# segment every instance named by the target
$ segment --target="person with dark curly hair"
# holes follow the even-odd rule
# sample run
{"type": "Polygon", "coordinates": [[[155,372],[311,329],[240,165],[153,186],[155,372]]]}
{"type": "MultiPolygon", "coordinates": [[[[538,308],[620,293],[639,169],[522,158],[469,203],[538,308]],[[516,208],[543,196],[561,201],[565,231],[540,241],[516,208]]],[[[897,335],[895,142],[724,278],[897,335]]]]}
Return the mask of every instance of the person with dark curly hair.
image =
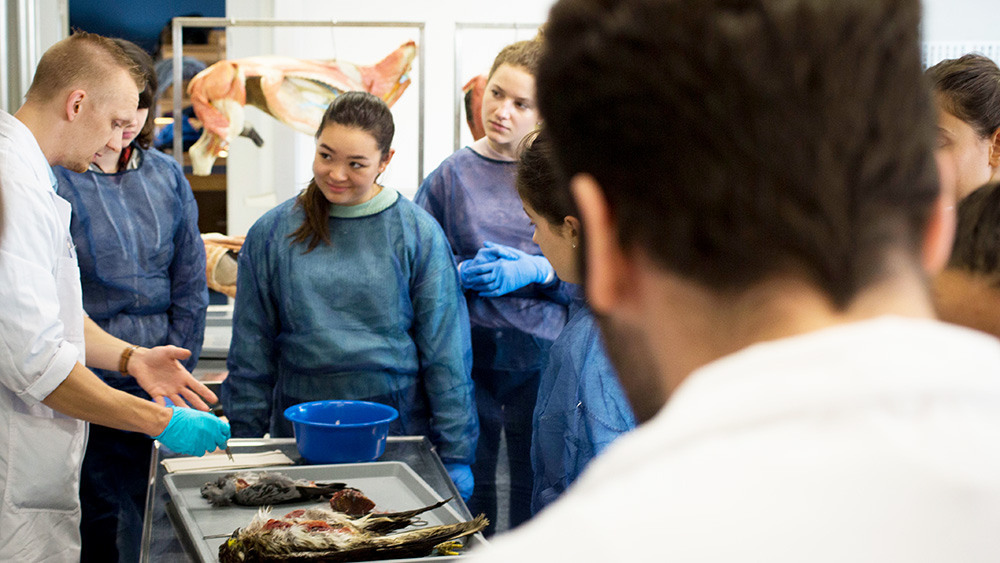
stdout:
{"type": "Polygon", "coordinates": [[[560,498],[519,529],[497,539],[473,561],[885,562],[995,561],[1000,543],[1000,343],[996,338],[936,320],[928,282],[947,262],[953,231],[952,195],[941,189],[935,154],[935,108],[921,67],[920,0],[559,0],[551,10],[537,79],[539,107],[553,145],[553,161],[581,213],[584,287],[639,427],[608,446],[560,498]]]}

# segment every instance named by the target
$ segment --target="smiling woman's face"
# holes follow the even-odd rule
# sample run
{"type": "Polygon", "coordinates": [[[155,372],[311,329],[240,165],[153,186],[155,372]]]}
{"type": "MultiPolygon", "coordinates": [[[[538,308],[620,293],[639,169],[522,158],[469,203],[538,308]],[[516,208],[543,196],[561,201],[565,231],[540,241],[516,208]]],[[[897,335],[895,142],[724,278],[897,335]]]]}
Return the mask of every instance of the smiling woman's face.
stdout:
{"type": "Polygon", "coordinates": [[[939,159],[948,159],[954,167],[956,184],[957,198],[961,199],[973,191],[990,181],[997,175],[998,167],[991,165],[991,159],[996,161],[996,157],[990,153],[994,140],[990,137],[982,137],[971,125],[939,107],[937,152],[939,159]]]}
{"type": "Polygon", "coordinates": [[[324,128],[317,139],[317,147],[313,167],[314,178],[321,192],[330,203],[343,206],[357,205],[369,200],[376,194],[375,181],[388,162],[388,158],[384,159],[372,134],[362,129],[331,123],[324,128]]]}

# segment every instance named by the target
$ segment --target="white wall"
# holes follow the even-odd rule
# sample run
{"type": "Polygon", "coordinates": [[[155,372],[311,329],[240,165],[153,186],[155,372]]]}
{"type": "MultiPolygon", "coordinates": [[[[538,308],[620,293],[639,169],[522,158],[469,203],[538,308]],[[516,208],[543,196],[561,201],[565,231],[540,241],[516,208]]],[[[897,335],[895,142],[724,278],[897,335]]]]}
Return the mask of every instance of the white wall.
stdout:
{"type": "MultiPolygon", "coordinates": [[[[455,149],[455,92],[473,75],[487,71],[500,46],[536,35],[533,25],[544,21],[552,0],[508,0],[499,11],[496,3],[477,0],[370,0],[366,2],[315,0],[227,0],[227,18],[272,18],[286,20],[308,20],[425,22],[424,58],[416,61],[411,76],[413,82],[393,108],[397,131],[394,146],[397,154],[381,181],[411,198],[418,186],[418,96],[420,64],[424,73],[424,97],[423,176],[430,172],[455,149]],[[468,29],[460,33],[462,48],[458,56],[461,84],[455,85],[456,59],[454,50],[456,22],[520,24],[522,28],[501,30],[468,29]]],[[[242,234],[269,207],[294,195],[310,179],[314,145],[310,136],[294,132],[250,108],[247,116],[270,142],[259,150],[242,138],[234,142],[228,160],[228,227],[231,234],[242,234]]],[[[335,58],[361,64],[376,63],[416,31],[393,29],[380,30],[287,28],[268,32],[232,27],[227,38],[228,57],[233,58],[265,54],[276,54],[306,58],[335,58]]]]}
{"type": "Polygon", "coordinates": [[[924,0],[923,35],[924,41],[973,41],[977,42],[1000,41],[1000,3],[996,0],[924,0]]]}
{"type": "Polygon", "coordinates": [[[34,70],[41,56],[50,46],[68,35],[68,0],[0,0],[0,109],[12,112],[19,108],[34,75],[34,70]]]}
{"type": "Polygon", "coordinates": [[[923,40],[923,66],[929,67],[945,59],[953,59],[972,52],[982,54],[1000,63],[1000,7],[995,0],[924,0],[923,40]]]}

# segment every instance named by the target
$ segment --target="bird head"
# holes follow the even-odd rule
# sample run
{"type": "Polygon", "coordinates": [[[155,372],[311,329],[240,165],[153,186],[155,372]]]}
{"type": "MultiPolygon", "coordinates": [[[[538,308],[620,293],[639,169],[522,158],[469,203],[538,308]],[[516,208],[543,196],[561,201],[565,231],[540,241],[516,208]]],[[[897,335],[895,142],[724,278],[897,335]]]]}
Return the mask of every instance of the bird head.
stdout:
{"type": "Polygon", "coordinates": [[[237,528],[226,542],[221,545],[219,551],[219,559],[220,563],[243,563],[247,558],[247,549],[240,537],[242,530],[241,528],[237,528]]]}

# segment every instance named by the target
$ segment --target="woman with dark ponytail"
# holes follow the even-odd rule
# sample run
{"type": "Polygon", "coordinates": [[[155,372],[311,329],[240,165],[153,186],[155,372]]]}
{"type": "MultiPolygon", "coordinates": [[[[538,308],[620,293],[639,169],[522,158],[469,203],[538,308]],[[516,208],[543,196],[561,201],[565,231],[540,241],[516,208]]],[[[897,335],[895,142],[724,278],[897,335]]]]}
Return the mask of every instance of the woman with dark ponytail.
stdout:
{"type": "Polygon", "coordinates": [[[268,212],[252,226],[239,256],[239,273],[227,378],[222,385],[222,403],[236,437],[289,437],[294,434],[282,411],[301,402],[328,399],[361,399],[392,405],[401,415],[389,430],[392,434],[428,435],[464,497],[472,493],[471,464],[479,431],[472,393],[470,336],[467,309],[448,242],[434,218],[392,189],[376,183],[392,158],[393,119],[388,107],[380,98],[360,91],[340,95],[328,108],[316,136],[317,146],[313,167],[314,177],[305,191],[268,212]]]}
{"type": "MultiPolygon", "coordinates": [[[[570,304],[570,319],[552,345],[546,366],[542,373],[533,417],[531,455],[533,473],[532,514],[537,513],[561,495],[579,476],[590,461],[621,435],[636,426],[636,420],[605,350],[595,317],[581,297],[570,304]]],[[[551,143],[545,130],[537,130],[523,140],[515,183],[525,211],[534,227],[533,239],[563,282],[579,284],[582,280],[578,246],[581,239],[580,215],[568,188],[560,181],[552,164],[551,143]]]]}

